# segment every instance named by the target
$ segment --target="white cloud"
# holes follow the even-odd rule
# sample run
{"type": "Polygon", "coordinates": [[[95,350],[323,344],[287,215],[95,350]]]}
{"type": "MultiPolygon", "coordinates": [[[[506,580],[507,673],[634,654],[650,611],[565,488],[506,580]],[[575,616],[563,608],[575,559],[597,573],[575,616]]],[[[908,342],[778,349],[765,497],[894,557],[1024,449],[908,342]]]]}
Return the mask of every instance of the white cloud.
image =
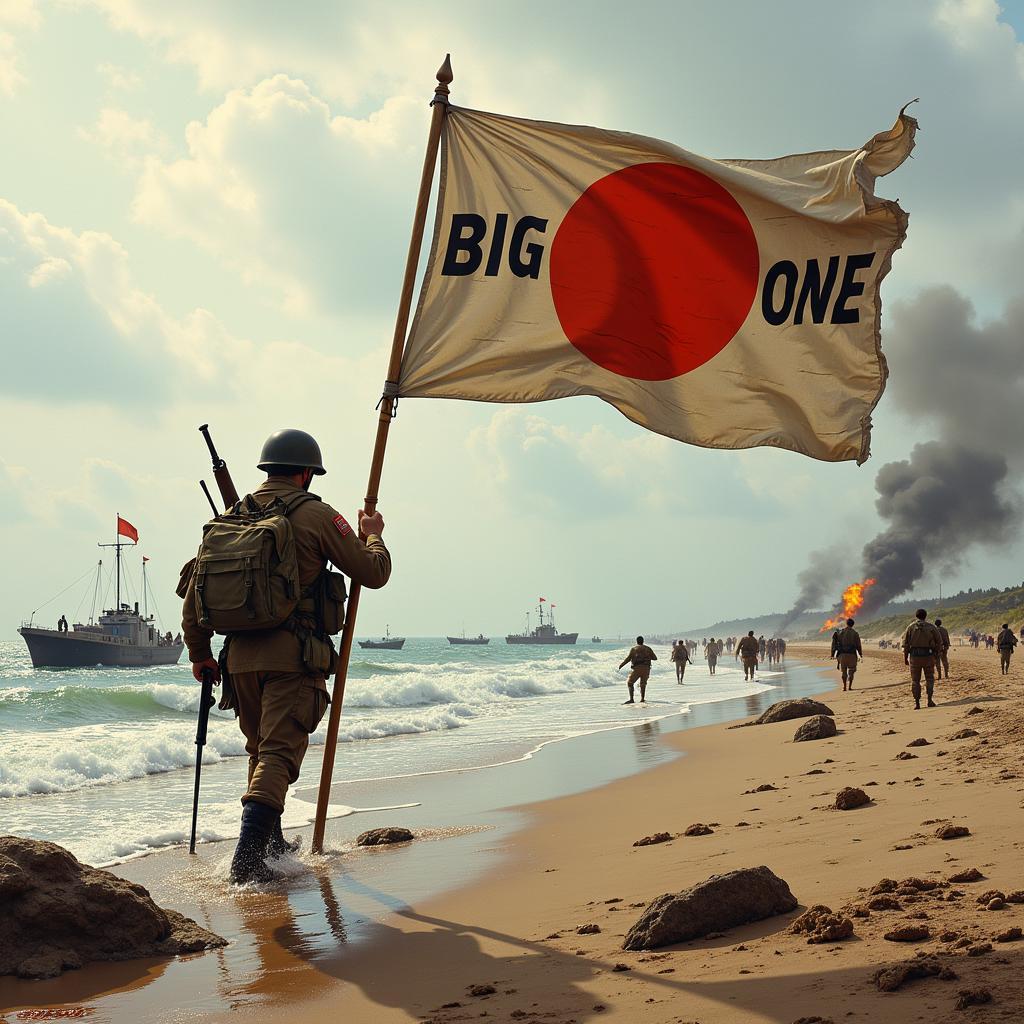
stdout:
{"type": "Polygon", "coordinates": [[[157,130],[149,119],[133,117],[124,110],[112,108],[103,108],[100,113],[95,124],[89,129],[78,129],[80,137],[99,146],[112,160],[127,167],[139,167],[145,158],[165,152],[169,145],[165,136],[157,130]]]}
{"type": "Polygon", "coordinates": [[[142,82],[141,76],[132,70],[110,62],[103,62],[98,65],[96,70],[105,80],[111,89],[124,92],[132,92],[139,88],[142,82]]]}
{"type": "Polygon", "coordinates": [[[20,53],[15,32],[37,29],[41,19],[34,0],[0,0],[0,96],[12,96],[25,83],[25,78],[20,69],[20,53]]]}
{"type": "Polygon", "coordinates": [[[191,122],[186,131],[188,157],[166,163],[150,159],[142,175],[133,208],[136,219],[173,237],[186,237],[220,257],[248,283],[270,291],[282,307],[300,315],[318,306],[329,309],[359,308],[392,293],[399,268],[395,259],[405,248],[412,188],[426,133],[427,107],[398,97],[364,119],[338,116],[304,83],[279,74],[249,90],[232,91],[204,122],[191,122]]]}
{"type": "Polygon", "coordinates": [[[1024,44],[1018,41],[1013,27],[999,20],[1002,10],[996,0],[941,0],[935,14],[935,20],[948,35],[957,47],[986,61],[998,63],[1000,53],[1009,53],[1016,62],[1020,75],[1024,78],[1024,44]]]}

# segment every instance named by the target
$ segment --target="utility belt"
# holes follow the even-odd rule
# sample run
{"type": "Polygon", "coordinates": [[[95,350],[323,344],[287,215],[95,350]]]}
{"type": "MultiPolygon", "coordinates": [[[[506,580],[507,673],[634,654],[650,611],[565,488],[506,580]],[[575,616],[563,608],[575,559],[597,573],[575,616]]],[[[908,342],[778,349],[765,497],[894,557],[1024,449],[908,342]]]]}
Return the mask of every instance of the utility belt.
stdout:
{"type": "Polygon", "coordinates": [[[935,651],[930,647],[911,647],[909,653],[911,657],[922,658],[932,657],[935,655],[935,651]]]}
{"type": "Polygon", "coordinates": [[[858,650],[854,647],[840,647],[837,651],[841,654],[856,654],[858,650]]]}
{"type": "Polygon", "coordinates": [[[1008,650],[1012,651],[1015,645],[1012,644],[1002,644],[998,646],[998,650],[1008,650]]]}
{"type": "Polygon", "coordinates": [[[651,667],[651,661],[647,660],[642,661],[633,661],[630,666],[635,669],[640,668],[651,667]]]}

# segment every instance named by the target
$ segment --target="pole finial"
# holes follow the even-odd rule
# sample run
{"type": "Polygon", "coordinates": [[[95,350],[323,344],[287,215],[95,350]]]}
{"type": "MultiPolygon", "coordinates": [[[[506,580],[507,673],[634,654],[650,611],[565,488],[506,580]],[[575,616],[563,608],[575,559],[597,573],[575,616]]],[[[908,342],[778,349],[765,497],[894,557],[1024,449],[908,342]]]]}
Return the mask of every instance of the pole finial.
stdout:
{"type": "Polygon", "coordinates": [[[437,85],[432,103],[448,103],[449,87],[454,78],[450,59],[450,54],[446,54],[445,59],[436,74],[437,85]]]}

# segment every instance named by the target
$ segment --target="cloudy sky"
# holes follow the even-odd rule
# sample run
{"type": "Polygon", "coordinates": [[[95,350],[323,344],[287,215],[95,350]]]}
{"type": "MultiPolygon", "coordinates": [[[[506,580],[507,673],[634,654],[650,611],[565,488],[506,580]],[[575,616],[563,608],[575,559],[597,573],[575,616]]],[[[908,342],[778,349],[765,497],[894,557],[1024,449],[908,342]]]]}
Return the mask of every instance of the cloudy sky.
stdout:
{"type": "MultiPolygon", "coordinates": [[[[921,0],[851,4],[715,2],[463,5],[230,2],[131,0],[0,0],[0,538],[4,565],[0,620],[8,637],[22,618],[94,564],[119,512],[139,527],[160,610],[175,629],[177,569],[195,549],[207,507],[195,483],[209,468],[196,425],[209,420],[241,491],[257,484],[254,465],[263,437],[280,426],[301,426],[319,436],[330,471],[320,491],[342,511],[353,513],[362,497],[436,69],[447,50],[455,67],[452,101],[499,112],[641,132],[709,156],[756,158],[857,145],[891,124],[901,104],[916,97],[921,129],[914,158],[878,186],[911,213],[909,238],[884,286],[883,340],[894,376],[912,381],[921,346],[900,345],[900,322],[926,289],[948,285],[966,301],[967,324],[983,328],[1020,295],[1024,234],[1024,2],[921,0]]],[[[703,624],[716,618],[788,607],[808,550],[839,546],[856,575],[861,547],[876,531],[874,472],[933,435],[927,402],[902,403],[889,391],[877,413],[873,457],[866,466],[820,464],[784,451],[706,452],[645,433],[593,398],[519,408],[409,400],[394,427],[380,500],[397,569],[388,589],[363,601],[362,627],[418,634],[514,628],[540,593],[559,604],[561,627],[608,634],[703,624]]],[[[1019,583],[1022,545],[1012,537],[925,578],[924,588],[1019,583]]],[[[75,614],[81,587],[40,613],[43,619],[75,614]]],[[[965,375],[994,373],[982,354],[959,362],[965,375]]],[[[994,450],[1019,443],[1017,437],[990,437],[994,450]]]]}

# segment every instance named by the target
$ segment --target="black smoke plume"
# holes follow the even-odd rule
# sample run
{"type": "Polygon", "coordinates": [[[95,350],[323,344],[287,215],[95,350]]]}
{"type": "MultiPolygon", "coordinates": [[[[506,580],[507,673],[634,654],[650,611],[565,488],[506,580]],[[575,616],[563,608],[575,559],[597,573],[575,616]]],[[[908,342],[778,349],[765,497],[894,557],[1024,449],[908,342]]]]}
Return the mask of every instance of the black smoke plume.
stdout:
{"type": "MultiPolygon", "coordinates": [[[[913,588],[930,569],[956,567],[976,545],[994,545],[1010,541],[1021,521],[1022,502],[1013,485],[1013,471],[1024,468],[1024,451],[1020,447],[1024,424],[1024,298],[1009,303],[1002,317],[979,327],[971,303],[949,286],[924,291],[913,301],[895,305],[892,330],[893,371],[888,395],[897,410],[930,431],[936,439],[915,446],[908,459],[883,465],[876,476],[877,510],[887,526],[863,547],[862,578],[874,577],[878,582],[867,594],[865,610],[871,612],[913,588]]],[[[817,552],[799,578],[800,592],[784,624],[814,605],[836,584],[829,553],[817,552]]]]}

